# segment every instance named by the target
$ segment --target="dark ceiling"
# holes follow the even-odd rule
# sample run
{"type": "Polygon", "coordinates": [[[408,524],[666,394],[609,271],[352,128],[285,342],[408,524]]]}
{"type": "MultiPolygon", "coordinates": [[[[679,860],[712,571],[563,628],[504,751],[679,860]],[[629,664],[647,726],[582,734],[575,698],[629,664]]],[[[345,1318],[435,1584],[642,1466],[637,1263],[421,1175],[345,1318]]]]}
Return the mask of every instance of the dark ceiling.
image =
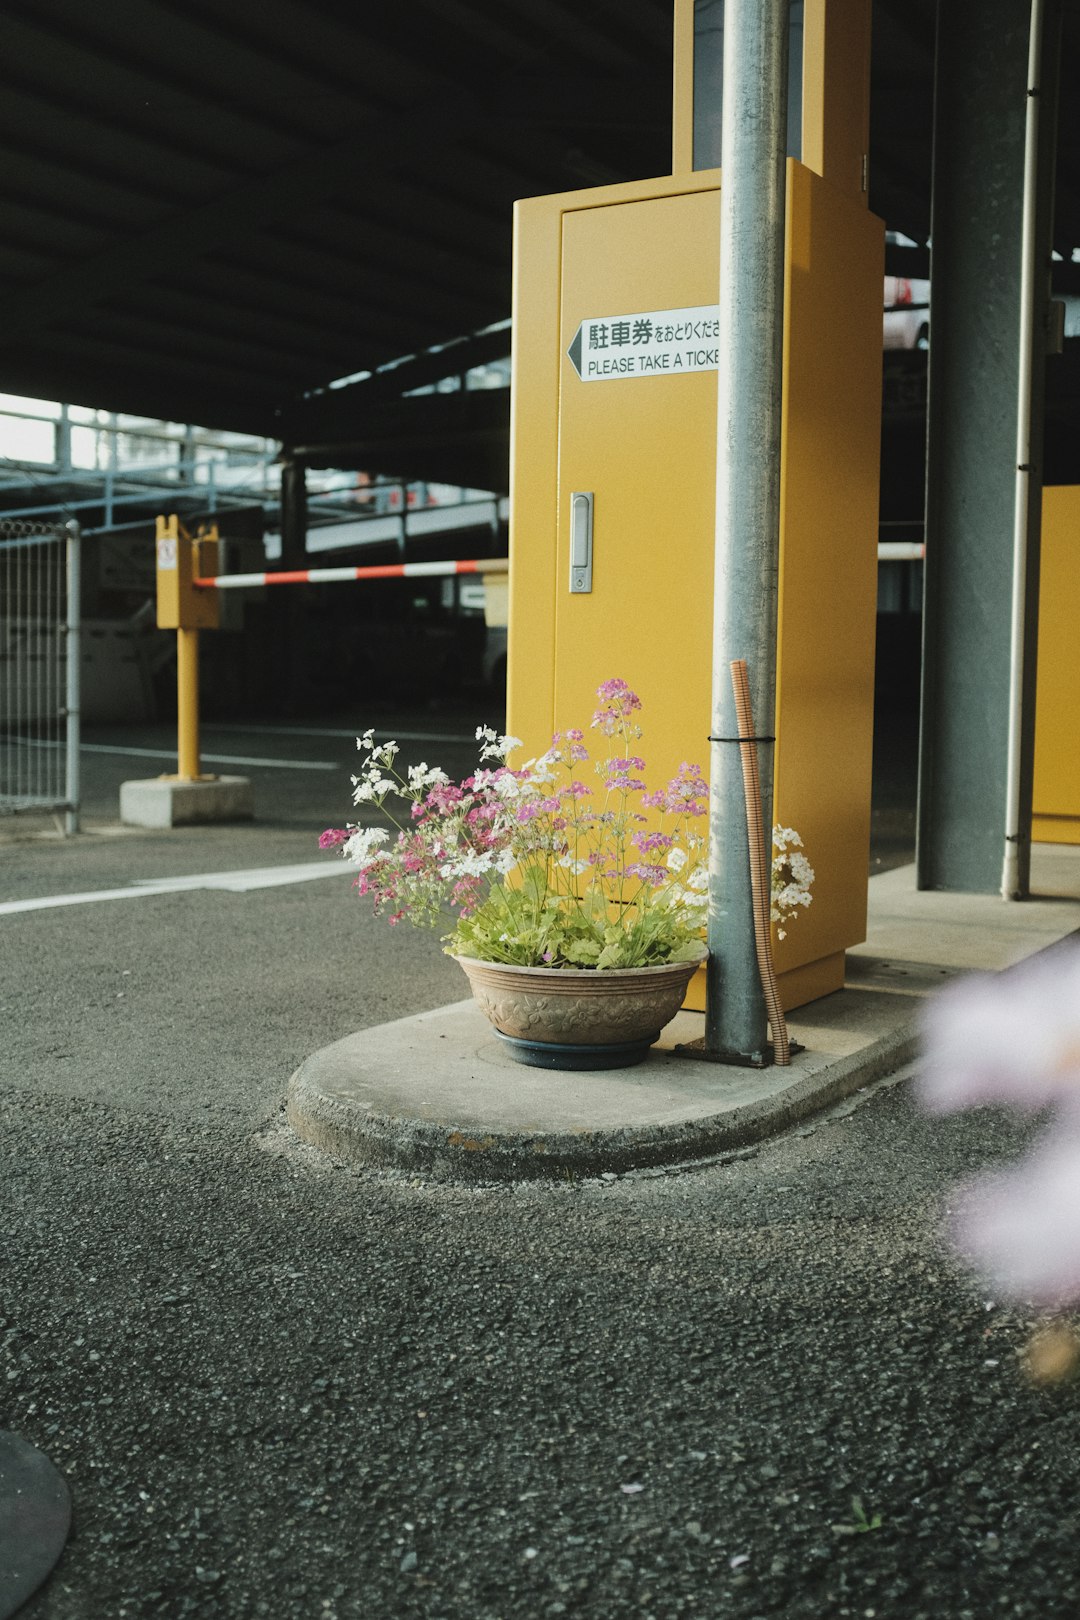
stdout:
{"type": "MultiPolygon", "coordinates": [[[[373,6],[335,0],[2,0],[0,8],[2,180],[0,390],[274,436],[295,444],[357,441],[379,411],[391,436],[415,432],[392,415],[403,390],[449,368],[428,358],[333,394],[309,398],[333,380],[480,330],[510,315],[511,205],[516,198],[670,171],[671,0],[425,0],[373,6]]],[[[934,0],[875,0],[871,205],[891,227],[923,241],[928,228],[934,0]]],[[[505,425],[505,397],[429,404],[428,438],[462,446],[505,425]]],[[[1070,148],[1059,170],[1058,236],[1066,257],[1080,238],[1080,182],[1070,148]]],[[[454,350],[454,370],[507,350],[504,332],[454,350]]],[[[1063,78],[1071,86],[1077,54],[1074,20],[1063,78]]]]}

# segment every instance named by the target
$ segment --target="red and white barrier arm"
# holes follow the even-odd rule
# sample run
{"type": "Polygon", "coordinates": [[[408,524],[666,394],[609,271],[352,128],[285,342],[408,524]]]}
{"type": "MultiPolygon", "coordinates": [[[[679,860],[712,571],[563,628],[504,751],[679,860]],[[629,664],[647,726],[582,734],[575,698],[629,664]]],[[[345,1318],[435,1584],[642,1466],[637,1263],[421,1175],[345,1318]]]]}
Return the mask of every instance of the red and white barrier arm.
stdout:
{"type": "Polygon", "coordinates": [[[925,556],[925,547],[924,543],[906,542],[883,542],[878,545],[877,552],[879,561],[908,561],[923,560],[925,556]]]}
{"type": "Polygon", "coordinates": [[[286,584],[348,582],[363,580],[406,578],[427,578],[508,572],[508,558],[499,558],[422,562],[237,574],[194,578],[195,587],[221,589],[286,584]]]}
{"type": "MultiPolygon", "coordinates": [[[[193,585],[207,589],[224,589],[289,584],[347,582],[366,580],[404,578],[431,578],[508,572],[508,558],[492,558],[436,562],[424,562],[239,574],[194,578],[193,585]]],[[[904,561],[923,560],[926,546],[920,543],[880,543],[877,549],[878,561],[904,561]]]]}

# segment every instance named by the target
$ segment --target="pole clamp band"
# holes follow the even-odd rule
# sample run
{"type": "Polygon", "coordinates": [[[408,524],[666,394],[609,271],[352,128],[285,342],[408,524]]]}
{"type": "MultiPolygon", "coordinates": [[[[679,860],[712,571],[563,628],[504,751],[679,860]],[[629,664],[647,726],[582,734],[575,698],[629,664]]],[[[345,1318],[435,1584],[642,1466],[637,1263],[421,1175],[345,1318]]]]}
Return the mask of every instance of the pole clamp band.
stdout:
{"type": "Polygon", "coordinates": [[[744,737],[740,736],[730,737],[719,737],[711,735],[706,739],[710,742],[727,743],[771,743],[776,741],[775,735],[765,735],[744,737]]]}

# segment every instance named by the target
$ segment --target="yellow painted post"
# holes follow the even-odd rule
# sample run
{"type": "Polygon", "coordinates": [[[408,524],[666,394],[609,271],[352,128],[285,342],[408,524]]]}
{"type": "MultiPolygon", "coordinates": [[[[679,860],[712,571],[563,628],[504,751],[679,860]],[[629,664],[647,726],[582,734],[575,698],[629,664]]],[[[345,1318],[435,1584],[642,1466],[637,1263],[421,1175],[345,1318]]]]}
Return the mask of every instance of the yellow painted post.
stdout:
{"type": "Polygon", "coordinates": [[[178,628],[177,633],[178,752],[178,776],[184,780],[200,780],[200,759],[198,676],[199,630],[178,628]]]}
{"type": "Polygon", "coordinates": [[[868,185],[871,0],[809,0],[805,8],[803,59],[802,163],[824,178],[843,195],[866,206],[868,185]]]}
{"type": "Polygon", "coordinates": [[[157,624],[162,628],[177,629],[177,656],[178,778],[182,780],[213,780],[201,774],[199,745],[198,636],[200,628],[217,628],[219,621],[219,592],[194,587],[193,579],[217,574],[218,536],[216,526],[192,539],[175,514],[157,518],[156,560],[157,578],[157,624]]]}
{"type": "Polygon", "coordinates": [[[694,168],[693,131],[693,96],[695,5],[694,0],[675,0],[673,27],[672,173],[676,175],[693,173],[694,168]]]}
{"type": "MultiPolygon", "coordinates": [[[[871,20],[872,0],[805,0],[802,63],[792,62],[791,72],[802,72],[802,131],[789,133],[789,151],[801,148],[802,164],[828,181],[840,192],[865,206],[867,202],[871,20]]],[[[673,0],[673,57],[672,174],[682,175],[694,172],[694,92],[695,0],[673,0]]]]}

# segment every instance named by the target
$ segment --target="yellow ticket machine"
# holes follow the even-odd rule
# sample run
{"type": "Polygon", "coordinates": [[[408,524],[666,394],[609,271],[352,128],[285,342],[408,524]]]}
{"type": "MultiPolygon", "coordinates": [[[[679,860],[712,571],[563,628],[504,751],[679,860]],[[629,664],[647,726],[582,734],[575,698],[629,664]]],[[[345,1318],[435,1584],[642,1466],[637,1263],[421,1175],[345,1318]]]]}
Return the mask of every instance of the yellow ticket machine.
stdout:
{"type": "MultiPolygon", "coordinates": [[[[523,201],[516,209],[508,729],[537,752],[554,731],[587,721],[601,680],[622,675],[642,697],[649,784],[660,785],[687,759],[707,766],[711,679],[720,172],[683,167],[672,176],[523,201]]],[[[775,785],[775,819],[799,830],[817,874],[814,903],[776,946],[784,1005],[794,1007],[842,986],[845,948],[865,938],[870,804],[880,409],[883,225],[868,212],[851,163],[844,186],[792,158],[788,168],[775,785]]],[[[803,90],[803,126],[829,98],[806,91],[806,73],[834,60],[811,29],[811,14],[824,26],[826,1],[808,4],[803,90]]],[[[692,64],[676,30],[676,143],[685,154],[686,97],[692,95],[692,64]]],[[[847,13],[868,9],[863,0],[844,0],[847,13]]],[[[846,148],[837,140],[830,161],[838,167],[846,148]]],[[[703,1005],[701,974],[690,1005],[703,1005]]]]}

